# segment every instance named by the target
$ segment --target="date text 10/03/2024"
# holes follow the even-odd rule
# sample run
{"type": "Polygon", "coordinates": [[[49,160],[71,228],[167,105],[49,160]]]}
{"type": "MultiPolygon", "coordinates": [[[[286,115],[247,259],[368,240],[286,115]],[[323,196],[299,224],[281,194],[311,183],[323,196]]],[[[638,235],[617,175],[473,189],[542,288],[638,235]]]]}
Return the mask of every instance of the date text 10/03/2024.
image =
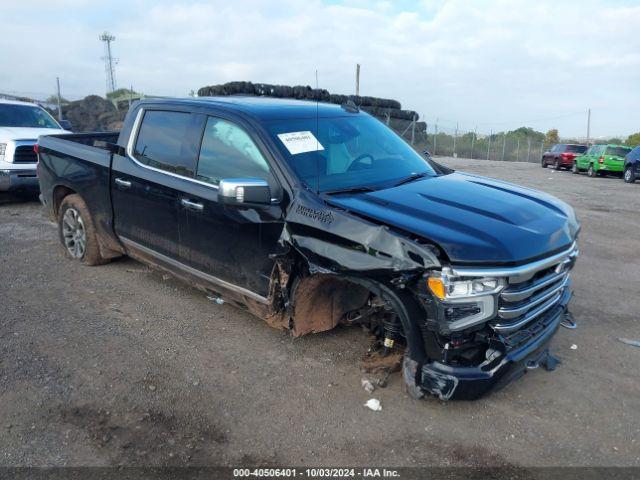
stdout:
{"type": "Polygon", "coordinates": [[[362,468],[358,469],[350,468],[308,468],[304,469],[288,468],[259,468],[255,469],[241,468],[233,469],[233,478],[249,477],[266,478],[291,477],[325,478],[400,478],[399,472],[393,469],[379,468],[362,468]]]}

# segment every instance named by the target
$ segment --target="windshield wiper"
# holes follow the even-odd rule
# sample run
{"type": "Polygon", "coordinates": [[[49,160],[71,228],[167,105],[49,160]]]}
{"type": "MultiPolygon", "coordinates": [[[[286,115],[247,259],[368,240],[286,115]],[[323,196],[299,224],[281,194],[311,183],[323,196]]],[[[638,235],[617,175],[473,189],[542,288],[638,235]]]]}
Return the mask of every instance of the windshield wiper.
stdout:
{"type": "Polygon", "coordinates": [[[321,192],[326,195],[330,195],[346,193],[356,193],[371,192],[375,190],[371,187],[365,186],[356,186],[352,187],[347,187],[342,189],[338,189],[321,192]]]}
{"type": "Polygon", "coordinates": [[[429,175],[427,172],[423,172],[419,173],[413,173],[410,175],[402,179],[394,184],[394,186],[399,186],[425,177],[429,175]]]}

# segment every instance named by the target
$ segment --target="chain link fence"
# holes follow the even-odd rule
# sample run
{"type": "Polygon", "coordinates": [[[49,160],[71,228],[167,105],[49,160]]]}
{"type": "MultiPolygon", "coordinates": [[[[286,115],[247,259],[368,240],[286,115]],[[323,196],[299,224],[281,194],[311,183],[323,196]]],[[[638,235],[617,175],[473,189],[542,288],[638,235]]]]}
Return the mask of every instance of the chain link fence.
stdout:
{"type": "Polygon", "coordinates": [[[434,156],[448,156],[473,159],[481,159],[499,161],[512,161],[539,162],[544,152],[551,148],[552,144],[545,141],[545,135],[532,129],[523,127],[513,131],[483,133],[438,127],[434,126],[413,135],[413,143],[411,136],[405,132],[403,137],[410,142],[419,151],[427,150],[434,156]]]}

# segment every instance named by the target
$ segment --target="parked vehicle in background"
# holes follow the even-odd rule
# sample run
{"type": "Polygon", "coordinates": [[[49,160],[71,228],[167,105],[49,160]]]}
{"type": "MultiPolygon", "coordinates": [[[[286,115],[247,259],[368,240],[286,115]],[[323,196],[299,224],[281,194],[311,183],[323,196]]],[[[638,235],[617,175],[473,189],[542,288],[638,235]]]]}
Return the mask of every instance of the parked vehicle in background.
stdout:
{"type": "Polygon", "coordinates": [[[570,273],[578,254],[577,241],[580,225],[571,206],[547,194],[501,181],[453,171],[421,156],[389,128],[351,103],[343,105],[248,97],[145,100],[131,107],[120,133],[45,136],[39,139],[39,177],[43,201],[50,216],[58,222],[60,240],[68,257],[92,266],[124,254],[168,271],[224,301],[249,310],[273,327],[289,330],[295,336],[333,329],[338,323],[364,326],[376,336],[379,351],[403,361],[403,377],[410,393],[418,398],[430,393],[444,399],[475,399],[541,365],[552,371],[556,362],[549,352],[549,343],[566,316],[572,294],[570,273]]]}
{"type": "Polygon", "coordinates": [[[600,144],[591,146],[583,155],[576,157],[572,171],[575,175],[583,171],[587,171],[587,175],[591,177],[609,173],[621,174],[623,172],[625,157],[631,150],[631,147],[622,145],[608,144],[600,144]]]}
{"type": "Polygon", "coordinates": [[[573,166],[575,157],[585,152],[589,148],[585,145],[575,144],[556,144],[542,155],[541,162],[542,169],[550,165],[551,165],[557,170],[564,168],[569,169],[573,166]]]}
{"type": "Polygon", "coordinates": [[[637,146],[630,152],[626,155],[624,165],[624,171],[623,175],[624,181],[628,183],[632,183],[636,181],[636,179],[640,178],[640,146],[637,146]]]}
{"type": "Polygon", "coordinates": [[[39,188],[36,173],[37,155],[34,149],[38,137],[42,135],[68,133],[46,110],[36,104],[18,101],[0,99],[0,191],[33,190],[39,188]]]}

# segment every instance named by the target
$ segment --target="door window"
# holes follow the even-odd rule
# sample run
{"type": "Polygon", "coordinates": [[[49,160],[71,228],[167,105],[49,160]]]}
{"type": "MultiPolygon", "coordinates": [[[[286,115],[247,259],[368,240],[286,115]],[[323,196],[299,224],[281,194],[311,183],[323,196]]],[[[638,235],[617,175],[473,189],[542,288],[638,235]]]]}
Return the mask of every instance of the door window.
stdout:
{"type": "Polygon", "coordinates": [[[267,180],[273,191],[277,188],[277,184],[273,178],[268,163],[248,134],[241,128],[234,124],[218,118],[209,117],[206,124],[202,141],[196,175],[197,179],[217,186],[221,179],[242,178],[258,178],[267,180]]]}
{"type": "Polygon", "coordinates": [[[196,115],[183,112],[149,110],[145,112],[139,131],[134,150],[134,157],[140,162],[148,166],[187,177],[193,177],[196,163],[197,149],[197,143],[198,123],[196,115]]]}

